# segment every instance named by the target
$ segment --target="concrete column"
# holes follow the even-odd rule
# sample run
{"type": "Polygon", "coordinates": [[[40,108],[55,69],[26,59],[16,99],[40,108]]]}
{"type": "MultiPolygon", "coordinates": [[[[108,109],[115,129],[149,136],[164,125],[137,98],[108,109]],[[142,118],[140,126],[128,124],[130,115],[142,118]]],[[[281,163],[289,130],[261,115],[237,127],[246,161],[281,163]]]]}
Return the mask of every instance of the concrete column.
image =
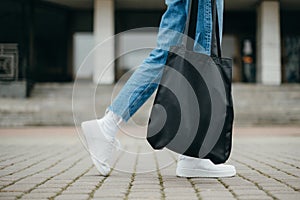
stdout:
{"type": "Polygon", "coordinates": [[[281,84],[281,48],[280,25],[280,9],[279,1],[268,1],[266,0],[261,2],[257,9],[257,82],[260,83],[270,85],[277,85],[281,84]]]}
{"type": "Polygon", "coordinates": [[[93,82],[97,84],[110,84],[114,83],[115,74],[114,67],[114,57],[115,49],[114,39],[106,40],[114,35],[114,0],[94,0],[94,38],[96,46],[101,43],[103,45],[98,46],[96,51],[94,53],[94,65],[93,78],[93,82]]]}

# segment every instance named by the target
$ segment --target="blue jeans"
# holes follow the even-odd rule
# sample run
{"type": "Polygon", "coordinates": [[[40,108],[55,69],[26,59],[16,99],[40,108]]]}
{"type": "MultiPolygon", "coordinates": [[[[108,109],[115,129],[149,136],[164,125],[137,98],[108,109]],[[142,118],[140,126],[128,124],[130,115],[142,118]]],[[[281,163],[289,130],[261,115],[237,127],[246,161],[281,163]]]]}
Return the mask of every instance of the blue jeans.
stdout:
{"type": "MultiPolygon", "coordinates": [[[[158,87],[166,61],[168,54],[168,49],[172,46],[180,45],[182,42],[182,33],[184,33],[186,24],[190,0],[165,0],[168,7],[161,20],[157,40],[157,46],[143,62],[130,78],[124,86],[108,109],[126,121],[139,109],[158,87]]],[[[211,46],[212,30],[211,0],[199,0],[198,16],[195,40],[194,47],[194,51],[210,55],[211,46]]],[[[220,39],[222,34],[223,16],[223,0],[216,0],[219,23],[220,39]]]]}

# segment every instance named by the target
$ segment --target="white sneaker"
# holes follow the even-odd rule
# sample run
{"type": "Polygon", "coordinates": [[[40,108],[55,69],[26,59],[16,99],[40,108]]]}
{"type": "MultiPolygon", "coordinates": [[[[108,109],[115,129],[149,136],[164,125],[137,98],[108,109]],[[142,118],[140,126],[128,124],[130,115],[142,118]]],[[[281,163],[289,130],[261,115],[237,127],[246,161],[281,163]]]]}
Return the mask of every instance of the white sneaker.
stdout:
{"type": "Polygon", "coordinates": [[[92,121],[87,121],[82,123],[81,126],[83,132],[85,136],[90,155],[94,165],[100,173],[101,175],[106,176],[110,173],[110,167],[108,163],[116,146],[120,146],[119,141],[111,137],[105,135],[101,129],[101,121],[95,120],[90,120],[92,121]]]}
{"type": "Polygon", "coordinates": [[[180,155],[178,160],[176,172],[176,175],[180,177],[191,177],[189,178],[196,177],[216,178],[223,177],[230,177],[235,176],[236,172],[236,171],[235,167],[231,165],[219,164],[215,164],[211,161],[208,159],[202,159],[196,158],[180,155]]]}

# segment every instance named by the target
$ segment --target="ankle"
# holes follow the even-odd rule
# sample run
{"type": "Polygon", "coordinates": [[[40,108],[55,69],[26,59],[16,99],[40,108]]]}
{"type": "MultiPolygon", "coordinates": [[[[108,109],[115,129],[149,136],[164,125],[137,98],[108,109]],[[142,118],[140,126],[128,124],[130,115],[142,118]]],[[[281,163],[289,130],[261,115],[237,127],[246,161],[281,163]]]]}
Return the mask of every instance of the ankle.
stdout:
{"type": "Polygon", "coordinates": [[[121,128],[119,128],[122,122],[123,122],[122,118],[115,114],[111,111],[108,111],[103,118],[102,118],[98,120],[98,124],[100,125],[101,130],[104,134],[110,138],[114,138],[119,130],[121,128]]]}

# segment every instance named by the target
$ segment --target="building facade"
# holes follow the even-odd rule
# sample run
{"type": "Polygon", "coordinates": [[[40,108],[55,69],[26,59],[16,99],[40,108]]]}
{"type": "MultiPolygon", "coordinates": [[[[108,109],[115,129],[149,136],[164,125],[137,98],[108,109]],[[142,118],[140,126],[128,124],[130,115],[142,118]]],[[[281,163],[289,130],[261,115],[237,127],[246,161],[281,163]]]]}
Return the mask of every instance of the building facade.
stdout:
{"type": "MultiPolygon", "coordinates": [[[[115,59],[116,55],[125,48],[130,48],[138,43],[148,42],[147,47],[155,46],[155,38],[156,32],[153,28],[146,31],[134,31],[124,32],[132,29],[144,27],[158,27],[160,19],[166,7],[163,0],[46,0],[1,0],[0,5],[1,24],[0,39],[0,44],[17,44],[19,55],[19,66],[18,77],[38,81],[73,81],[81,63],[93,47],[118,33],[123,33],[111,41],[98,53],[92,64],[79,72],[78,77],[91,79],[96,83],[103,83],[108,84],[113,83],[125,72],[136,66],[148,53],[150,49],[131,52],[115,59]],[[99,81],[99,77],[108,64],[112,66],[106,71],[104,78],[99,81]]],[[[300,83],[300,27],[296,19],[300,19],[300,0],[225,0],[223,51],[225,55],[234,58],[234,82],[253,82],[271,85],[279,85],[283,83],[300,83]]]]}

